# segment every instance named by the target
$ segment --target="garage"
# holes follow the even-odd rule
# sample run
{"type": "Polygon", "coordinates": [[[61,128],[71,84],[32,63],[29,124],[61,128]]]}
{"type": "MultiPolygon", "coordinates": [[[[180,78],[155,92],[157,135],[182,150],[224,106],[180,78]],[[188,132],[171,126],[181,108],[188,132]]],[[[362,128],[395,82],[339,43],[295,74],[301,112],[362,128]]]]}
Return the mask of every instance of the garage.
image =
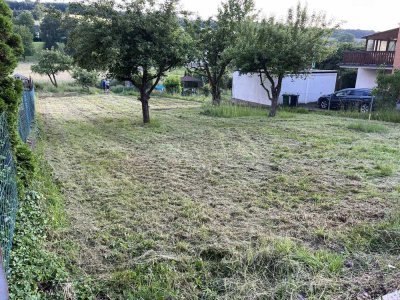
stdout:
{"type": "MultiPolygon", "coordinates": [[[[337,77],[337,71],[325,70],[312,70],[308,72],[296,75],[288,75],[283,79],[281,95],[280,94],[279,103],[283,103],[283,99],[284,95],[298,95],[298,104],[306,104],[316,102],[320,96],[333,93],[335,89],[337,77]]],[[[268,97],[267,93],[261,85],[259,75],[257,74],[240,74],[240,72],[235,72],[233,75],[232,92],[234,102],[235,101],[245,102],[263,105],[270,106],[271,102],[268,97]]],[[[268,80],[265,80],[265,85],[268,86],[268,80]]]]}

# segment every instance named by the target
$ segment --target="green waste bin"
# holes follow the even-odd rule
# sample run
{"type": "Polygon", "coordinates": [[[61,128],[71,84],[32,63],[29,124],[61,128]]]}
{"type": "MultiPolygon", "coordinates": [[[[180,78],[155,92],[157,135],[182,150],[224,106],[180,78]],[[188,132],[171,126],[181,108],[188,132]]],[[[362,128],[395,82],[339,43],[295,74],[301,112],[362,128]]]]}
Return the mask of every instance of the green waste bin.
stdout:
{"type": "Polygon", "coordinates": [[[283,106],[289,106],[290,96],[291,95],[285,94],[283,96],[283,106]]]}
{"type": "Polygon", "coordinates": [[[297,107],[298,105],[299,96],[297,95],[290,95],[290,101],[289,106],[292,107],[297,107]]]}

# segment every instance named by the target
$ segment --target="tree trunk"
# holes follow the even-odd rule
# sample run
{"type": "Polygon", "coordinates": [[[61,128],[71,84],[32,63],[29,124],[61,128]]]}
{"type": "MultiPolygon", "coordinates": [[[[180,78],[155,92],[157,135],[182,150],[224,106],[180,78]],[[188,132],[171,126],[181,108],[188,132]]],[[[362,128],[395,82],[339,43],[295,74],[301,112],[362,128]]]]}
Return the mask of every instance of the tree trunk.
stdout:
{"type": "Polygon", "coordinates": [[[55,75],[53,73],[53,78],[55,87],[58,87],[58,83],[57,83],[55,75]]]}
{"type": "Polygon", "coordinates": [[[212,104],[216,106],[219,106],[221,102],[221,92],[218,85],[214,84],[210,84],[212,85],[211,90],[212,88],[212,104]]]}
{"type": "Polygon", "coordinates": [[[47,74],[52,84],[53,85],[54,85],[53,80],[50,74],[47,74]]]}
{"type": "Polygon", "coordinates": [[[141,93],[140,100],[142,104],[143,124],[144,123],[145,124],[150,123],[149,104],[149,101],[150,97],[145,93],[141,93]]]}
{"type": "Polygon", "coordinates": [[[276,115],[278,104],[278,97],[275,97],[275,95],[271,101],[271,108],[269,113],[269,117],[275,117],[276,115]]]}

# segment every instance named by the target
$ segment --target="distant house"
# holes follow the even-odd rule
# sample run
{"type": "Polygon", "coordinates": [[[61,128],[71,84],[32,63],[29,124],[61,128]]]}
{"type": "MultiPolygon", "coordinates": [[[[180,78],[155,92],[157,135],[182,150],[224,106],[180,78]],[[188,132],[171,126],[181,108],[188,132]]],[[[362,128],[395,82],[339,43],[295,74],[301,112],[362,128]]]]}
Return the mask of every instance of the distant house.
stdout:
{"type": "MultiPolygon", "coordinates": [[[[287,75],[283,80],[282,85],[282,89],[279,101],[281,104],[283,101],[284,94],[297,95],[299,104],[305,104],[315,102],[323,95],[330,94],[335,91],[337,76],[337,71],[321,70],[313,70],[295,76],[287,75]]],[[[239,101],[269,106],[272,103],[268,97],[267,93],[261,85],[258,74],[241,74],[238,72],[233,73],[232,92],[233,101],[239,101]]],[[[268,85],[268,80],[266,80],[264,85],[268,85]]]]}
{"type": "Polygon", "coordinates": [[[181,78],[181,82],[183,89],[194,89],[201,88],[203,85],[203,83],[201,79],[195,77],[189,76],[184,76],[182,77],[181,78]]]}
{"type": "Polygon", "coordinates": [[[377,76],[379,70],[383,70],[388,73],[392,72],[396,69],[400,69],[400,41],[400,28],[396,28],[386,31],[372,34],[364,37],[366,41],[365,51],[349,51],[345,52],[340,67],[343,68],[350,68],[357,69],[357,75],[356,88],[375,88],[377,76]]]}

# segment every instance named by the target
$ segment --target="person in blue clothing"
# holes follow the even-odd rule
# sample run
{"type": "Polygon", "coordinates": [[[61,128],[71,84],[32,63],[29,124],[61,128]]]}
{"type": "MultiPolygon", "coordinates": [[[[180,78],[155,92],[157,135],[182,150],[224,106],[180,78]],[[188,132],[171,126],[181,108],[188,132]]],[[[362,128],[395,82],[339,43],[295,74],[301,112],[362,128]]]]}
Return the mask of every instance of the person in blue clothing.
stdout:
{"type": "Polygon", "coordinates": [[[109,94],[110,88],[110,82],[107,78],[105,81],[105,89],[104,90],[106,94],[109,94]]]}

